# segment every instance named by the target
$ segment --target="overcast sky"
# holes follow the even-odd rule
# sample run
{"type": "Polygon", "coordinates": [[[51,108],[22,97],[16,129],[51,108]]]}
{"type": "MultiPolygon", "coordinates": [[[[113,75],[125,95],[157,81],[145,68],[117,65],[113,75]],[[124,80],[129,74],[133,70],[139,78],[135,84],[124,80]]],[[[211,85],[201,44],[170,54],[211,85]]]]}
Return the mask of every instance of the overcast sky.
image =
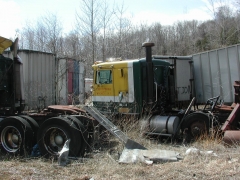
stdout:
{"type": "MultiPolygon", "coordinates": [[[[0,5],[1,9],[0,14],[0,35],[9,38],[14,38],[16,33],[16,29],[22,29],[26,22],[33,22],[42,16],[46,15],[48,11],[49,12],[56,14],[62,22],[65,33],[72,29],[75,19],[75,13],[79,8],[81,0],[0,0],[0,5]]],[[[211,13],[207,7],[208,5],[208,0],[124,0],[107,0],[107,2],[111,3],[115,2],[120,5],[124,2],[124,6],[126,9],[126,16],[131,17],[133,23],[137,23],[141,22],[150,24],[155,21],[159,22],[163,25],[170,25],[177,21],[190,20],[194,19],[202,21],[212,19],[211,13]]]]}

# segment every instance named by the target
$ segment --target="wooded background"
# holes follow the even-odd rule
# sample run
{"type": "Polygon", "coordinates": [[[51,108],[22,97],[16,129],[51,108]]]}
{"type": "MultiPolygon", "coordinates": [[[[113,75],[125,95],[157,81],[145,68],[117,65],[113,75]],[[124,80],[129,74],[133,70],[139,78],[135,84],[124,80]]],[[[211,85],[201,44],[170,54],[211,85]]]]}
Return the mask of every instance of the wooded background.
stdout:
{"type": "Polygon", "coordinates": [[[121,5],[109,5],[107,0],[81,0],[77,6],[79,7],[75,14],[75,24],[70,32],[63,32],[63,26],[57,14],[48,13],[40,18],[35,23],[26,22],[25,27],[17,32],[20,40],[20,49],[28,49],[54,53],[58,57],[67,57],[79,60],[86,65],[86,77],[92,77],[91,65],[96,61],[104,61],[108,58],[115,57],[113,58],[130,59],[144,57],[145,53],[141,46],[143,42],[150,41],[155,43],[153,50],[153,54],[164,55],[177,55],[175,56],[189,55],[200,52],[223,47],[239,43],[240,39],[240,0],[227,1],[227,0],[208,0],[212,6],[208,9],[212,16],[211,20],[200,22],[196,20],[188,21],[180,21],[176,22],[172,25],[167,26],[163,26],[160,22],[156,22],[150,25],[143,23],[136,25],[131,22],[131,17],[126,17],[124,12],[128,11],[123,2],[121,5]],[[214,7],[215,1],[221,4],[218,8],[214,7]]]}

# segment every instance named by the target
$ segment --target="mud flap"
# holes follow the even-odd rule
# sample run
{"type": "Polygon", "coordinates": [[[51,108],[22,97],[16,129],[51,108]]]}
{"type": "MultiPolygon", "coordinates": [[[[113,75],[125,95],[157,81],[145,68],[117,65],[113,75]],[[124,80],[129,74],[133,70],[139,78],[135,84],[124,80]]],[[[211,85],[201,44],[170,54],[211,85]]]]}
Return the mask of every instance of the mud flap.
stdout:
{"type": "Polygon", "coordinates": [[[128,149],[138,149],[147,150],[147,148],[146,148],[140,144],[130,139],[128,139],[125,145],[125,148],[128,149]]]}

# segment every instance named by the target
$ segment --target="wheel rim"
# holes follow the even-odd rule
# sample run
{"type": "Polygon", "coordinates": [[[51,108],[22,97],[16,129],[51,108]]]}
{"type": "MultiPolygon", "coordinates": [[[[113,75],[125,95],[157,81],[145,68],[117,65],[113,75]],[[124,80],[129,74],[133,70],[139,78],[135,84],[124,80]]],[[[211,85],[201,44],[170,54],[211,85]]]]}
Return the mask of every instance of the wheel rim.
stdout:
{"type": "Polygon", "coordinates": [[[20,149],[22,142],[22,138],[21,134],[18,129],[12,126],[9,126],[5,127],[2,131],[1,135],[1,139],[2,145],[7,152],[15,153],[16,152],[20,149]]]}
{"type": "Polygon", "coordinates": [[[46,132],[44,136],[44,141],[43,141],[45,148],[49,153],[53,155],[57,155],[60,150],[62,149],[64,144],[68,138],[66,134],[61,128],[55,127],[50,127],[46,132]]]}
{"type": "Polygon", "coordinates": [[[195,137],[197,137],[201,135],[206,131],[206,127],[205,123],[204,123],[197,121],[192,123],[190,128],[191,130],[192,135],[195,137]]]}

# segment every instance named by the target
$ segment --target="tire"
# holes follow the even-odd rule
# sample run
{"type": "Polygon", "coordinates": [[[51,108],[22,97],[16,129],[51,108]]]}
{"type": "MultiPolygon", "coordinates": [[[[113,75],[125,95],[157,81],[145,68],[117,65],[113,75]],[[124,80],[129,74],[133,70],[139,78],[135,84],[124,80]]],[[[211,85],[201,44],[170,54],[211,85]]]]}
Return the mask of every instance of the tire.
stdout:
{"type": "Polygon", "coordinates": [[[14,116],[10,117],[8,117],[4,119],[0,122],[0,135],[1,147],[0,145],[1,150],[5,153],[9,153],[11,155],[23,155],[27,156],[31,151],[33,146],[32,139],[33,141],[33,133],[32,129],[30,125],[27,121],[20,117],[14,116]]]}
{"type": "MultiPolygon", "coordinates": [[[[85,129],[84,131],[85,135],[82,137],[85,137],[84,140],[86,144],[87,148],[86,146],[86,152],[91,152],[93,150],[94,142],[96,138],[95,136],[94,138],[95,134],[95,128],[98,124],[99,123],[94,124],[94,120],[92,118],[84,116],[85,115],[73,115],[70,117],[75,117],[81,122],[82,122],[83,125],[85,129]]],[[[99,138],[98,136],[97,138],[99,138]]]]}
{"type": "Polygon", "coordinates": [[[35,145],[37,142],[37,135],[39,127],[39,125],[37,123],[32,117],[24,115],[19,116],[21,117],[27,121],[30,125],[33,131],[33,144],[35,145]]]}
{"type": "Polygon", "coordinates": [[[184,118],[182,126],[182,130],[187,136],[188,141],[197,139],[198,138],[203,135],[208,134],[209,132],[210,123],[209,118],[206,114],[198,112],[196,113],[192,113],[188,115],[184,118]]]}
{"type": "Polygon", "coordinates": [[[78,138],[82,136],[81,135],[74,123],[73,123],[69,120],[67,118],[61,117],[55,117],[48,119],[43,122],[43,123],[40,127],[38,133],[38,145],[42,156],[47,157],[50,155],[55,157],[58,156],[58,152],[61,151],[62,148],[66,140],[70,139],[69,152],[69,156],[71,156],[76,157],[78,154],[80,150],[81,146],[81,137],[80,139],[78,138]]]}
{"type": "Polygon", "coordinates": [[[82,123],[79,119],[73,116],[67,116],[67,118],[73,122],[76,126],[78,131],[80,132],[81,136],[81,143],[80,147],[81,146],[78,156],[82,156],[83,157],[86,151],[86,149],[88,145],[88,133],[87,129],[82,123]]]}

